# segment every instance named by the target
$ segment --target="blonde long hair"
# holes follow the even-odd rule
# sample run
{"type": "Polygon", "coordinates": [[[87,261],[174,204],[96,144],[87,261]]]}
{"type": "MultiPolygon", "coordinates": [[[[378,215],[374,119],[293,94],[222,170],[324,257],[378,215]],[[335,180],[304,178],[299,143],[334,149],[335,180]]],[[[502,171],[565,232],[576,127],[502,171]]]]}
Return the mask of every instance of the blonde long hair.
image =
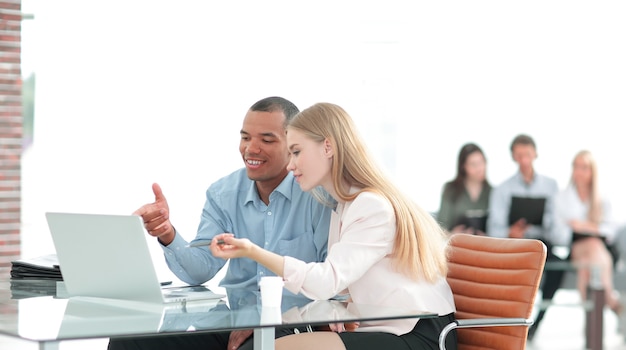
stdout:
{"type": "MultiPolygon", "coordinates": [[[[577,159],[581,158],[588,163],[591,170],[591,179],[589,191],[589,206],[588,219],[592,222],[598,224],[602,221],[602,217],[603,215],[601,202],[598,185],[598,171],[597,162],[589,150],[581,150],[576,155],[572,163],[572,167],[577,159]]],[[[573,174],[571,180],[571,181],[574,186],[579,186],[574,183],[573,174]]]]}
{"type": "MultiPolygon", "coordinates": [[[[296,129],[317,142],[324,142],[327,138],[332,145],[334,153],[331,174],[335,191],[341,200],[350,201],[356,198],[359,193],[366,191],[375,192],[387,198],[393,207],[396,220],[396,234],[393,253],[393,263],[396,270],[416,279],[423,278],[431,283],[447,274],[446,235],[440,226],[431,215],[401,193],[374,162],[359,134],[350,116],[339,106],[328,103],[318,103],[297,114],[289,124],[288,129],[296,129]],[[341,185],[345,183],[360,188],[359,192],[351,194],[341,185]]],[[[323,202],[326,197],[322,189],[318,188],[313,191],[313,195],[323,202]]]]}

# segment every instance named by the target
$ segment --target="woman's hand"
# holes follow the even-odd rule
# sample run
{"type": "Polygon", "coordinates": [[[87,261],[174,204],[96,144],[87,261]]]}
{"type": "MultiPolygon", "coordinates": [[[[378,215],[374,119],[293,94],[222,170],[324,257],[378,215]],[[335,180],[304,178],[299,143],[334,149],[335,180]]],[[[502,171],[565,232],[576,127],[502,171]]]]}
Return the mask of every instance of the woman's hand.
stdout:
{"type": "Polygon", "coordinates": [[[574,232],[581,233],[594,234],[598,235],[599,234],[598,225],[592,222],[588,221],[575,220],[571,220],[569,223],[570,226],[574,232]]]}
{"type": "Polygon", "coordinates": [[[236,239],[232,233],[224,233],[215,236],[211,242],[210,249],[214,256],[226,259],[244,257],[249,257],[250,254],[255,245],[247,239],[236,239]]]}
{"type": "Polygon", "coordinates": [[[454,226],[451,231],[451,233],[455,234],[456,233],[465,233],[467,232],[467,228],[466,226],[461,224],[461,225],[454,226]]]}
{"type": "Polygon", "coordinates": [[[329,327],[331,331],[339,333],[346,332],[352,332],[356,330],[359,326],[359,322],[350,322],[348,323],[333,323],[329,324],[329,327]]]}
{"type": "Polygon", "coordinates": [[[284,257],[272,252],[266,250],[253,243],[248,239],[243,238],[241,239],[235,238],[232,233],[224,233],[215,236],[211,242],[209,247],[213,256],[226,259],[246,257],[251,259],[266,267],[278,276],[284,277],[284,257]]]}
{"type": "Polygon", "coordinates": [[[330,323],[329,326],[330,330],[334,332],[341,333],[345,331],[345,327],[343,323],[330,323]]]}

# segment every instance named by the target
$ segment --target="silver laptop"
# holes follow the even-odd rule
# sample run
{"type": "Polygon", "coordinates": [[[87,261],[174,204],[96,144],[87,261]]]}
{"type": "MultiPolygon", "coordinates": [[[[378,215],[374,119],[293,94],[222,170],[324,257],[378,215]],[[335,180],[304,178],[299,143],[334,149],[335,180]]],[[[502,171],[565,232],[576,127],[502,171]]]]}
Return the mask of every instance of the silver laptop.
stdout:
{"type": "Polygon", "coordinates": [[[172,288],[161,288],[146,239],[147,235],[140,216],[132,215],[115,215],[47,212],[46,216],[59,263],[64,284],[69,296],[95,297],[161,303],[179,302],[195,300],[218,299],[223,298],[223,294],[215,293],[203,286],[195,286],[172,288]]]}

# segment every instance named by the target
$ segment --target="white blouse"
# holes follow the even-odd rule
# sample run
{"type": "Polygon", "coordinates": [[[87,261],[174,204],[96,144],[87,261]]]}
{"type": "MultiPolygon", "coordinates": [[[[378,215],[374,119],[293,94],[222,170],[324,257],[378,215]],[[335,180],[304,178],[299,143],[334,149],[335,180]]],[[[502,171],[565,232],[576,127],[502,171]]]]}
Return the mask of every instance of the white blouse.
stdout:
{"type": "MultiPolygon", "coordinates": [[[[570,184],[557,195],[555,203],[557,220],[558,242],[559,245],[570,246],[573,232],[568,222],[572,220],[588,221],[589,203],[581,200],[574,185],[570,184]]],[[[612,219],[612,210],[610,202],[605,198],[601,198],[602,216],[602,220],[599,225],[600,234],[605,237],[609,243],[613,242],[616,236],[618,227],[617,223],[612,219]]]]}
{"type": "MultiPolygon", "coordinates": [[[[353,201],[338,205],[336,211],[332,213],[328,241],[328,254],[326,260],[320,263],[308,263],[289,257],[285,257],[284,270],[285,287],[293,293],[301,293],[310,299],[319,300],[329,299],[341,293],[347,292],[355,303],[386,306],[434,312],[440,315],[445,315],[455,312],[455,307],[452,292],[444,276],[434,283],[413,279],[393,269],[391,256],[396,232],[395,216],[392,206],[386,198],[371,192],[362,192],[353,201]]],[[[401,335],[410,332],[416,325],[418,319],[403,319],[362,322],[357,331],[380,331],[401,335]]]]}

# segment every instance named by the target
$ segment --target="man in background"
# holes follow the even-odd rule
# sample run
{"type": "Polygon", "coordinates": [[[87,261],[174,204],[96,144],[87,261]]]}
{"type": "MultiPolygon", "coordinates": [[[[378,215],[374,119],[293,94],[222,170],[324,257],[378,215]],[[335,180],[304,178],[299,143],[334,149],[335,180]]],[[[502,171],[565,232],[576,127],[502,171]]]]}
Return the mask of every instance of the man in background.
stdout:
{"type": "MultiPolygon", "coordinates": [[[[530,136],[521,133],[515,137],[511,144],[510,148],[513,160],[518,164],[518,172],[495,188],[491,193],[489,204],[489,214],[487,222],[487,235],[495,237],[524,238],[532,238],[542,240],[547,245],[547,261],[558,261],[563,260],[552,253],[552,247],[556,244],[569,244],[561,241],[556,237],[554,200],[559,190],[556,180],[547,176],[537,173],[534,168],[533,163],[537,157],[536,144],[530,136]],[[540,226],[529,223],[523,218],[510,223],[509,218],[513,197],[532,198],[545,198],[545,203],[542,223],[540,226]]],[[[565,271],[560,269],[554,270],[547,268],[544,272],[544,278],[541,289],[543,300],[551,300],[561,284],[565,271]]],[[[531,340],[547,309],[541,309],[529,331],[528,339],[531,340]]]]}

